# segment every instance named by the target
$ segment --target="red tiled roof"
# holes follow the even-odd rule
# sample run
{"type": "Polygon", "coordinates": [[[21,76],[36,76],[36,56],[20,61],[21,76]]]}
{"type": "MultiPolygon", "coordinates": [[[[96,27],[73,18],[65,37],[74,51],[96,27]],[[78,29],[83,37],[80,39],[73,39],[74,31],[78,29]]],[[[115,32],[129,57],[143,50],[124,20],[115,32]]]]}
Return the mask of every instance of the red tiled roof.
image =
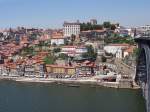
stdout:
{"type": "Polygon", "coordinates": [[[57,65],[53,65],[47,64],[46,67],[50,67],[57,68],[75,68],[75,66],[67,66],[57,65]]]}
{"type": "Polygon", "coordinates": [[[125,52],[132,53],[136,47],[134,46],[133,46],[129,47],[129,48],[125,50],[125,52]]]}
{"type": "Polygon", "coordinates": [[[61,48],[76,48],[78,46],[64,46],[61,48]]]}
{"type": "Polygon", "coordinates": [[[131,46],[128,44],[109,44],[109,46],[131,46]]]}

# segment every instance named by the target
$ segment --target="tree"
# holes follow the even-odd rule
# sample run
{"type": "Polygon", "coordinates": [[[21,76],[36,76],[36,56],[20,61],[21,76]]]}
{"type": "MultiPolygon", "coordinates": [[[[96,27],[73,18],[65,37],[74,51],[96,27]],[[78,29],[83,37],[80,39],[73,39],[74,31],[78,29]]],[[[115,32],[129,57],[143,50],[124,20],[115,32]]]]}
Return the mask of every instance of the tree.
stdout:
{"type": "Polygon", "coordinates": [[[57,53],[61,51],[61,49],[59,48],[54,48],[53,51],[55,53],[57,53]]]}
{"type": "Polygon", "coordinates": [[[29,39],[32,41],[37,39],[37,34],[34,33],[30,35],[29,39]]]}
{"type": "Polygon", "coordinates": [[[0,37],[3,37],[4,36],[3,33],[0,33],[0,37]]]}
{"type": "Polygon", "coordinates": [[[63,53],[62,53],[57,57],[63,59],[64,60],[68,59],[68,55],[63,53]]]}
{"type": "Polygon", "coordinates": [[[48,56],[44,58],[44,63],[47,64],[54,64],[55,60],[56,59],[52,56],[48,56]]]}
{"type": "Polygon", "coordinates": [[[39,41],[39,45],[38,46],[40,47],[40,51],[42,51],[42,47],[44,46],[44,41],[39,41]]]}
{"type": "Polygon", "coordinates": [[[64,44],[65,45],[69,45],[69,43],[68,39],[67,39],[64,44]]]}
{"type": "Polygon", "coordinates": [[[101,25],[93,25],[93,29],[96,30],[102,30],[103,28],[103,26],[101,25]]]}
{"type": "Polygon", "coordinates": [[[73,33],[71,36],[71,42],[73,43],[75,41],[76,37],[73,33]]]}
{"type": "Polygon", "coordinates": [[[106,62],[107,60],[108,59],[104,56],[101,57],[102,62],[106,62]]]}
{"type": "Polygon", "coordinates": [[[111,27],[111,23],[109,22],[104,22],[103,25],[104,28],[110,28],[111,27]]]}
{"type": "Polygon", "coordinates": [[[89,23],[82,23],[80,24],[81,28],[81,31],[94,30],[102,30],[103,29],[103,25],[92,25],[92,24],[88,22],[89,23]]]}
{"type": "Polygon", "coordinates": [[[26,47],[28,48],[24,48],[22,52],[23,52],[23,55],[34,55],[35,54],[34,49],[33,47],[26,47]]]}
{"type": "Polygon", "coordinates": [[[134,55],[137,59],[140,54],[141,50],[142,49],[137,48],[136,47],[133,51],[133,57],[134,55]]]}
{"type": "Polygon", "coordinates": [[[111,26],[111,30],[115,30],[116,28],[116,27],[113,23],[111,26]]]}
{"type": "Polygon", "coordinates": [[[96,51],[95,53],[93,46],[92,48],[92,45],[88,46],[86,46],[87,50],[87,52],[82,55],[82,57],[87,58],[89,58],[96,59],[97,55],[96,51]]]}
{"type": "Polygon", "coordinates": [[[110,38],[105,38],[105,42],[108,44],[109,43],[114,43],[112,44],[118,43],[123,44],[121,43],[126,43],[132,45],[136,44],[135,43],[134,39],[133,39],[130,37],[123,38],[118,36],[120,35],[116,34],[112,34],[110,38]]]}

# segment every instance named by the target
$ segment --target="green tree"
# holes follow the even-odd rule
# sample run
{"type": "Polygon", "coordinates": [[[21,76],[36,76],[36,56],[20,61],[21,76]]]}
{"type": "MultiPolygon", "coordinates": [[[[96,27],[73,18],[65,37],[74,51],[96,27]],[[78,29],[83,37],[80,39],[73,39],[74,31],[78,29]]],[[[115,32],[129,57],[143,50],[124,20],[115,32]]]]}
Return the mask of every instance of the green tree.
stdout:
{"type": "Polygon", "coordinates": [[[71,42],[73,43],[75,41],[76,37],[73,33],[71,36],[71,42]]]}
{"type": "Polygon", "coordinates": [[[92,25],[92,24],[88,22],[89,23],[82,23],[80,24],[81,28],[81,31],[94,30],[102,30],[103,29],[103,25],[98,25],[100,24],[96,25],[92,25]]]}
{"type": "Polygon", "coordinates": [[[119,37],[118,34],[112,34],[110,38],[105,38],[105,42],[108,44],[111,43],[115,44],[116,43],[120,43],[120,44],[124,43],[132,45],[136,44],[135,43],[134,39],[133,39],[130,37],[122,38],[124,37],[119,37]]]}
{"type": "Polygon", "coordinates": [[[139,48],[135,48],[133,51],[133,57],[134,55],[137,59],[140,54],[140,49],[139,48]]]}
{"type": "Polygon", "coordinates": [[[38,39],[37,38],[37,34],[33,33],[32,33],[29,38],[31,41],[38,39]]]}
{"type": "Polygon", "coordinates": [[[113,23],[111,26],[111,30],[115,30],[116,28],[116,27],[113,23]]]}
{"type": "Polygon", "coordinates": [[[54,64],[55,60],[55,57],[51,56],[48,56],[44,58],[44,63],[47,64],[54,64]]]}
{"type": "Polygon", "coordinates": [[[93,25],[93,29],[96,30],[102,30],[103,28],[103,26],[101,25],[93,25]]]}
{"type": "Polygon", "coordinates": [[[44,47],[44,41],[39,41],[39,45],[38,45],[40,49],[41,52],[42,50],[43,45],[44,47]]]}
{"type": "Polygon", "coordinates": [[[54,48],[53,51],[55,53],[57,53],[61,51],[61,49],[59,48],[54,48]]]}
{"type": "Polygon", "coordinates": [[[67,39],[64,44],[65,45],[69,45],[69,43],[68,39],[67,39]]]}
{"type": "Polygon", "coordinates": [[[63,53],[62,53],[57,57],[64,60],[68,59],[68,55],[63,53]]]}
{"type": "Polygon", "coordinates": [[[0,37],[3,37],[3,33],[0,33],[0,37]]]}
{"type": "Polygon", "coordinates": [[[106,62],[107,60],[108,59],[104,56],[101,57],[102,62],[106,62]]]}
{"type": "Polygon", "coordinates": [[[33,47],[27,47],[23,49],[22,54],[25,55],[34,55],[35,54],[34,49],[33,47]]]}
{"type": "Polygon", "coordinates": [[[90,46],[86,46],[87,50],[87,53],[84,53],[82,56],[82,57],[87,58],[89,58],[96,59],[97,55],[96,51],[95,53],[93,46],[92,48],[92,45],[88,45],[90,46]]]}
{"type": "Polygon", "coordinates": [[[110,28],[111,27],[111,23],[109,22],[104,22],[103,25],[104,28],[110,28]]]}

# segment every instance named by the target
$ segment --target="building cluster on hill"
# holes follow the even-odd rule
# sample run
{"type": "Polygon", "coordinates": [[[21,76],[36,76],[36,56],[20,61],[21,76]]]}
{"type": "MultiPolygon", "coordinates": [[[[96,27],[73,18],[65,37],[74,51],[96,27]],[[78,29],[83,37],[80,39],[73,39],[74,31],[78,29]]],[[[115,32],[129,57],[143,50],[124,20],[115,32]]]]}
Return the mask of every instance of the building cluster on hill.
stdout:
{"type": "Polygon", "coordinates": [[[128,62],[134,61],[135,56],[136,52],[136,46],[133,41],[133,36],[134,38],[136,32],[135,29],[131,29],[123,27],[118,24],[112,24],[109,22],[105,22],[101,25],[97,23],[97,20],[92,19],[87,23],[81,23],[78,21],[73,23],[69,22],[64,22],[63,29],[47,29],[29,28],[19,27],[15,29],[9,28],[11,29],[0,30],[0,74],[5,76],[14,76],[37,77],[42,77],[65,78],[90,77],[107,74],[115,78],[112,76],[120,73],[113,67],[106,66],[110,64],[114,66],[118,66],[115,60],[120,60],[124,62],[130,66],[134,67],[135,65],[134,63],[130,64],[128,62]]]}

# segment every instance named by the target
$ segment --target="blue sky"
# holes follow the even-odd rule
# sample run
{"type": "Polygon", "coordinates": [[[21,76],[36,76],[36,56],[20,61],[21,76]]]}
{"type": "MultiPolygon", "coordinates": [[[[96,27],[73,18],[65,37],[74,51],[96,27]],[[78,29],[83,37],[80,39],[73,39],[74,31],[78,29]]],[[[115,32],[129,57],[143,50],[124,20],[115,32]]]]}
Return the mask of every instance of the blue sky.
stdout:
{"type": "Polygon", "coordinates": [[[55,28],[62,27],[63,20],[64,21],[75,21],[78,19],[81,21],[87,21],[92,18],[96,18],[100,24],[104,21],[107,21],[118,22],[126,26],[138,26],[148,24],[150,24],[150,0],[0,0],[0,28],[12,27],[23,26],[32,27],[30,26],[37,27],[44,27],[55,28]]]}

